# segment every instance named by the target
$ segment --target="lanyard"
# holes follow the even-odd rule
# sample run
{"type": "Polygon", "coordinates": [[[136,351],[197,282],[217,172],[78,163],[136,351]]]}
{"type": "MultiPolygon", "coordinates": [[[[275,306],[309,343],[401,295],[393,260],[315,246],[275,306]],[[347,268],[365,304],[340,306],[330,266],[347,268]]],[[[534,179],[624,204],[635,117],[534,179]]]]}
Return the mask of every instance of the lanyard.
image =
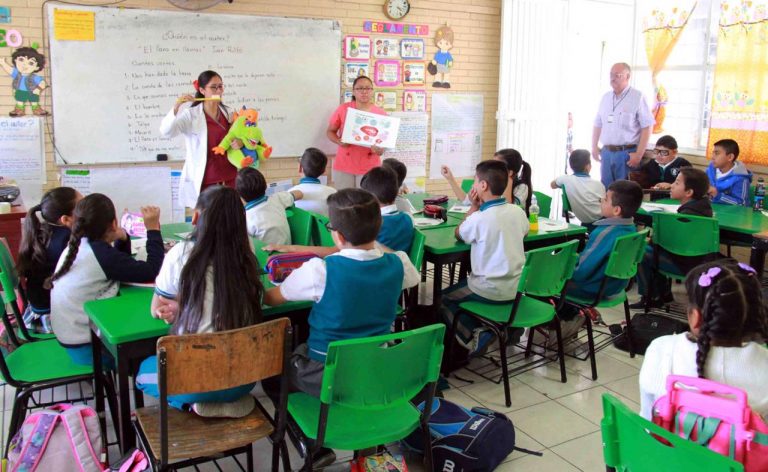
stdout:
{"type": "Polygon", "coordinates": [[[615,94],[612,95],[612,112],[615,112],[616,107],[625,99],[631,87],[627,87],[627,88],[621,96],[618,101],[619,102],[614,101],[616,100],[615,94]]]}

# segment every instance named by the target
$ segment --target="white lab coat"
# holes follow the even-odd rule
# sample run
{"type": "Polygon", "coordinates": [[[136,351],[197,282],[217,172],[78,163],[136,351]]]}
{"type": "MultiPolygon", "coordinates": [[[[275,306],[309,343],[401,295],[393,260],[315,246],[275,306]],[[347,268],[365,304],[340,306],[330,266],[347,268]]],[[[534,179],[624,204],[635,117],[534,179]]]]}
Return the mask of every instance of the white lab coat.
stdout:
{"type": "MultiPolygon", "coordinates": [[[[175,116],[172,108],[163,119],[159,129],[161,136],[168,138],[172,138],[182,134],[185,140],[186,150],[185,161],[181,176],[179,191],[179,204],[185,207],[195,208],[204,177],[208,150],[206,121],[202,104],[192,108],[190,104],[183,104],[175,116]]],[[[220,111],[231,121],[230,114],[221,106],[220,111]]]]}

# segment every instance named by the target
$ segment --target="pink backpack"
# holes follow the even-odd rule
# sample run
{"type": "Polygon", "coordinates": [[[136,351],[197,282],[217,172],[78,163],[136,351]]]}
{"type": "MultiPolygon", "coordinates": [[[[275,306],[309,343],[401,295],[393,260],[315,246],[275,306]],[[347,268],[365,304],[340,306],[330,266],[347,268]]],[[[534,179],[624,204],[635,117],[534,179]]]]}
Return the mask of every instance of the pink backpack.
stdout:
{"type": "Polygon", "coordinates": [[[653,422],[669,431],[742,463],[746,472],[768,471],[768,426],[757,413],[753,412],[747,402],[747,395],[743,390],[706,379],[683,376],[669,375],[667,379],[667,393],[656,401],[653,408],[653,422]]]}
{"type": "Polygon", "coordinates": [[[54,471],[101,472],[105,468],[103,463],[105,456],[97,413],[89,406],[60,404],[49,408],[35,412],[26,418],[20,430],[12,439],[8,453],[8,471],[13,472],[54,471]]]}

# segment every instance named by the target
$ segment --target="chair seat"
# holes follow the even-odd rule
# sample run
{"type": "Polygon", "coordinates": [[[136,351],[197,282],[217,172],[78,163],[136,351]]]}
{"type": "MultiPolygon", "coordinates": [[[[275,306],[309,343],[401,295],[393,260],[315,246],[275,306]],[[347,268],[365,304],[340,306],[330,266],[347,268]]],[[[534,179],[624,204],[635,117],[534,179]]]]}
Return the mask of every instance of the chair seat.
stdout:
{"type": "MultiPolygon", "coordinates": [[[[419,427],[420,412],[407,402],[380,410],[376,415],[370,410],[362,410],[333,404],[329,409],[327,426],[323,446],[336,449],[349,450],[358,450],[382,444],[387,444],[402,439],[419,427]]],[[[292,393],[288,399],[288,411],[307,437],[316,440],[321,403],[319,399],[303,393],[292,393]]]]}
{"type": "Polygon", "coordinates": [[[11,374],[19,382],[34,383],[63,378],[93,375],[93,366],[75,364],[65,349],[55,340],[46,340],[24,344],[5,357],[11,374]]]}
{"type": "MultiPolygon", "coordinates": [[[[606,308],[616,306],[624,303],[626,299],[626,291],[622,290],[621,292],[611,297],[602,300],[594,307],[599,308],[606,308]]],[[[566,300],[571,303],[583,306],[593,306],[594,299],[588,299],[576,297],[574,296],[566,295],[566,300]]]]}
{"type": "MultiPolygon", "coordinates": [[[[204,418],[190,412],[186,412],[168,407],[168,429],[169,461],[199,457],[206,457],[248,445],[271,434],[273,427],[258,407],[247,416],[242,418],[204,418]]],[[[136,409],[136,417],[154,456],[161,457],[160,423],[160,409],[158,405],[136,409]]]]}
{"type": "Polygon", "coordinates": [[[686,275],[677,273],[660,270],[659,269],[659,273],[671,279],[676,280],[684,280],[686,277],[686,275]]]}
{"type": "MultiPolygon", "coordinates": [[[[37,333],[29,331],[29,336],[35,340],[46,340],[55,339],[55,334],[51,333],[37,333]]],[[[23,339],[23,335],[20,329],[17,328],[16,335],[21,339],[23,339]]]]}
{"type": "MultiPolygon", "coordinates": [[[[515,319],[511,326],[521,328],[537,326],[548,322],[552,320],[555,314],[555,308],[552,304],[538,300],[528,296],[523,296],[516,314],[515,319]]],[[[500,324],[505,322],[509,319],[514,303],[502,304],[494,304],[475,301],[470,301],[459,304],[460,308],[468,312],[480,317],[500,324]]]]}

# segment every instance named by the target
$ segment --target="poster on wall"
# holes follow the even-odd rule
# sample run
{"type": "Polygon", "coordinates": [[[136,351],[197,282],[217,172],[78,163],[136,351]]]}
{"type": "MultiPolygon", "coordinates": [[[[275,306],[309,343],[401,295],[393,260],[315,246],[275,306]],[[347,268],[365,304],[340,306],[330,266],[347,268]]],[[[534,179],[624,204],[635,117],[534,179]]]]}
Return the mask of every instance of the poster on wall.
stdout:
{"type": "Polygon", "coordinates": [[[353,97],[353,92],[350,90],[345,90],[342,95],[343,101],[345,103],[351,102],[353,97]]]}
{"type": "Polygon", "coordinates": [[[375,71],[374,83],[378,86],[397,86],[400,82],[400,62],[396,60],[379,60],[375,62],[374,73],[375,71]]]}
{"type": "Polygon", "coordinates": [[[390,59],[398,59],[400,51],[399,50],[400,47],[398,38],[382,37],[375,37],[373,40],[373,58],[390,59]]]}
{"type": "Polygon", "coordinates": [[[395,111],[397,108],[397,93],[394,91],[379,91],[381,90],[375,92],[375,97],[374,101],[375,105],[387,111],[395,111]]]}
{"type": "Polygon", "coordinates": [[[362,60],[368,61],[371,56],[371,44],[369,36],[353,35],[345,36],[344,43],[344,58],[347,60],[361,61],[362,60]]]}
{"type": "Polygon", "coordinates": [[[359,63],[356,62],[352,63],[345,63],[345,85],[351,87],[355,79],[360,76],[369,76],[369,65],[367,62],[359,63]]]}
{"type": "Polygon", "coordinates": [[[43,133],[43,119],[36,117],[0,117],[0,177],[15,180],[20,188],[22,198],[27,205],[31,206],[38,201],[42,195],[42,184],[45,179],[45,161],[43,133]]]}
{"type": "Polygon", "coordinates": [[[428,141],[428,130],[429,116],[425,113],[415,113],[395,112],[390,115],[400,119],[400,125],[397,142],[394,150],[388,150],[383,156],[383,158],[394,158],[399,160],[405,164],[408,170],[407,174],[409,179],[419,177],[423,183],[423,178],[426,174],[426,165],[428,141]]]}
{"type": "Polygon", "coordinates": [[[434,179],[442,178],[440,170],[441,166],[445,165],[450,167],[454,175],[458,177],[465,177],[473,175],[475,167],[481,160],[482,144],[483,104],[483,96],[479,94],[457,94],[435,93],[432,97],[432,127],[431,156],[429,178],[434,179]]]}
{"type": "Polygon", "coordinates": [[[348,108],[341,139],[342,142],[367,147],[377,146],[383,148],[394,149],[397,139],[400,119],[384,115],[380,115],[363,111],[353,108],[348,108]]]}
{"type": "Polygon", "coordinates": [[[410,112],[426,112],[426,99],[427,95],[424,90],[405,90],[403,93],[403,111],[410,112]]]}
{"type": "Polygon", "coordinates": [[[425,64],[420,61],[405,61],[403,64],[403,79],[402,81],[404,86],[421,85],[425,85],[425,64]]]}
{"type": "Polygon", "coordinates": [[[416,38],[403,38],[400,42],[400,55],[402,59],[424,59],[424,40],[416,38]]]}

